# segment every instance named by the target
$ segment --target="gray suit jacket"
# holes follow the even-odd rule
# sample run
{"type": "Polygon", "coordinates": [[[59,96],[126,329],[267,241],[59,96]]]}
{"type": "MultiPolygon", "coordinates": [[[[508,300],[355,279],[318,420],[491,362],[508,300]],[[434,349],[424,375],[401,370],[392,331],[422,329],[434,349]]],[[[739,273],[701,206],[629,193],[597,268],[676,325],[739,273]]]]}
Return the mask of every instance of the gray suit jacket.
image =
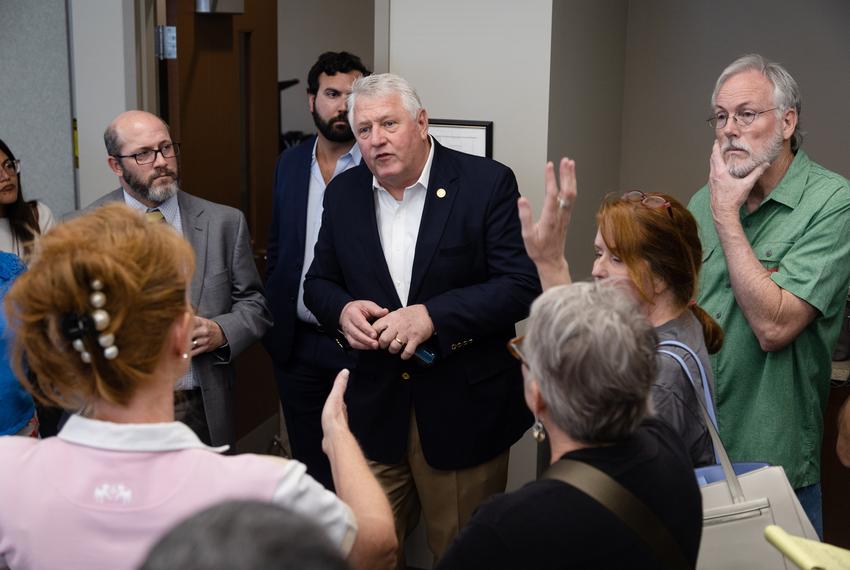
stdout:
{"type": "MultiPolygon", "coordinates": [[[[272,318],[264,294],[262,284],[253,259],[246,219],[240,210],[211,202],[180,191],[177,195],[184,236],[194,249],[196,266],[190,289],[190,300],[198,315],[212,320],[219,324],[228,342],[227,347],[192,358],[195,374],[201,385],[204,404],[212,445],[234,444],[232,399],[234,376],[232,360],[247,347],[262,337],[272,324],[272,318]]],[[[123,201],[123,190],[119,188],[94,202],[87,209],[92,209],[113,201],[123,201]]]]}

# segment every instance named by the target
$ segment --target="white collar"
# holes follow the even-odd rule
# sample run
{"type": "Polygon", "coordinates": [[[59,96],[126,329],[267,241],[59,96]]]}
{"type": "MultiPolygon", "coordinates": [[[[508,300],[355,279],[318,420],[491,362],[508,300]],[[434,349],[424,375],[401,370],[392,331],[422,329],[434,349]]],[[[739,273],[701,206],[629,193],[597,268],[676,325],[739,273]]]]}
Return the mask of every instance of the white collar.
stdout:
{"type": "Polygon", "coordinates": [[[174,222],[179,210],[179,205],[177,196],[177,192],[166,200],[153,207],[149,207],[138,200],[125,189],[122,188],[124,195],[125,204],[134,209],[143,213],[156,209],[162,213],[164,218],[169,225],[174,226],[174,222]]]}
{"type": "MultiPolygon", "coordinates": [[[[430,179],[430,175],[435,149],[435,141],[429,133],[429,138],[431,144],[428,157],[417,181],[413,184],[405,189],[406,190],[415,188],[420,185],[425,190],[427,190],[430,179]]],[[[372,183],[373,189],[378,189],[386,191],[380,184],[374,174],[372,183]]]]}
{"type": "MultiPolygon", "coordinates": [[[[359,165],[361,161],[362,155],[358,144],[354,142],[350,150],[339,157],[337,164],[341,161],[348,159],[355,165],[359,165]]],[[[317,163],[317,158],[316,151],[317,153],[318,136],[317,136],[312,149],[311,165],[317,163]]]]}
{"type": "Polygon", "coordinates": [[[117,423],[86,418],[75,414],[70,416],[57,437],[70,443],[107,450],[145,452],[168,451],[196,448],[205,449],[219,453],[226,451],[230,446],[212,447],[205,445],[189,427],[180,422],[134,424],[128,423],[117,423]]]}

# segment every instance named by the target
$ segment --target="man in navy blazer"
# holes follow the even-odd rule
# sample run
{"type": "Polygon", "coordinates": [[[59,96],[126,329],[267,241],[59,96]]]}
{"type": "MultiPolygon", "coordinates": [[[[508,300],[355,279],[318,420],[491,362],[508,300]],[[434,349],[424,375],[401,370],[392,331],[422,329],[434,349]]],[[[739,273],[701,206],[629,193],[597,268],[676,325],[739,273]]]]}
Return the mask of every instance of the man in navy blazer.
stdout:
{"type": "Polygon", "coordinates": [[[308,73],[308,105],[319,133],[280,155],[275,173],[273,218],[269,233],[266,292],[276,326],[265,336],[264,343],[273,360],[276,379],[293,456],[306,464],[309,473],[328,488],[333,489],[329,462],[321,447],[322,433],[319,415],[339,370],[353,367],[354,359],[343,351],[333,338],[335,327],[328,336],[303,303],[303,277],[311,263],[322,215],[322,201],[326,184],[336,175],[360,163],[360,154],[347,120],[347,97],[354,79],[370,73],[358,57],[346,52],[326,52],[321,55],[308,73]]]}
{"type": "Polygon", "coordinates": [[[521,370],[506,348],[506,343],[515,333],[515,323],[525,317],[540,288],[536,270],[524,251],[516,209],[518,190],[512,170],[494,161],[449,150],[429,137],[427,116],[414,89],[401,77],[384,74],[357,79],[353,86],[348,115],[365,163],[336,177],[326,191],[322,225],[305,285],[305,303],[327,329],[339,329],[358,356],[357,368],[352,374],[346,397],[351,426],[393,506],[400,544],[422,509],[426,521],[429,546],[438,559],[483,499],[505,489],[508,451],[532,422],[524,404],[521,370]]]}

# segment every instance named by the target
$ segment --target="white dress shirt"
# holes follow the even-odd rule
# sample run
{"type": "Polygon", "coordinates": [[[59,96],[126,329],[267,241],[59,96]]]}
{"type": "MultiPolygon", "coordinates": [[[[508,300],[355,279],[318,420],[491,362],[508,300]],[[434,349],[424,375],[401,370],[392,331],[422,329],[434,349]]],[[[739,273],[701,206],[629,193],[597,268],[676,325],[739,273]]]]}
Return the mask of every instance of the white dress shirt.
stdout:
{"type": "MultiPolygon", "coordinates": [[[[320,230],[323,211],[323,200],[326,187],[316,155],[317,138],[313,148],[311,164],[306,221],[304,260],[300,282],[296,308],[298,318],[303,321],[318,324],[318,320],[307,308],[304,302],[304,278],[314,258],[314,249],[320,230]]],[[[356,142],[349,151],[341,156],[337,161],[332,179],[341,173],[360,164],[361,158],[361,152],[356,142]]]]}
{"type": "Polygon", "coordinates": [[[411,282],[415,250],[430,177],[430,172],[434,154],[434,143],[432,139],[429,155],[418,180],[412,186],[405,188],[401,202],[397,201],[389,192],[380,185],[377,179],[373,176],[373,185],[376,214],[379,235],[387,265],[402,306],[407,306],[411,282]]]}

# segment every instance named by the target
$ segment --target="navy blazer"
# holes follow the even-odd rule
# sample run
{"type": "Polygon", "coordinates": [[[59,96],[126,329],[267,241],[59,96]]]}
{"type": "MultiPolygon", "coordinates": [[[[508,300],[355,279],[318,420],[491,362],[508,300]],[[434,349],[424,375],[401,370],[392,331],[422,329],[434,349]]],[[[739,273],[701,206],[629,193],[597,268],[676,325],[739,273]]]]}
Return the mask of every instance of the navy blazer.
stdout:
{"type": "MultiPolygon", "coordinates": [[[[520,438],[532,421],[524,402],[520,366],[506,350],[506,343],[515,333],[514,324],[527,316],[531,302],[540,292],[538,275],[522,244],[516,201],[519,196],[513,171],[497,162],[446,149],[437,142],[414,257],[409,304],[424,303],[437,331],[428,344],[438,355],[435,364],[428,368],[385,351],[359,351],[358,369],[353,372],[346,396],[351,426],[369,459],[388,464],[399,462],[406,449],[411,407],[415,409],[423,451],[430,466],[441,469],[458,469],[478,465],[496,456],[520,438]]],[[[322,224],[313,262],[305,279],[305,304],[325,326],[337,328],[341,310],[350,300],[367,299],[391,310],[402,307],[389,273],[378,234],[371,174],[364,162],[335,178],[326,189],[322,224]]]]}
{"type": "Polygon", "coordinates": [[[266,335],[263,341],[268,352],[278,366],[283,366],[291,354],[297,315],[297,300],[304,259],[307,211],[312,153],[317,137],[313,136],[298,145],[282,153],[277,162],[274,181],[272,221],[268,236],[266,283],[266,294],[275,325],[266,335]]]}

